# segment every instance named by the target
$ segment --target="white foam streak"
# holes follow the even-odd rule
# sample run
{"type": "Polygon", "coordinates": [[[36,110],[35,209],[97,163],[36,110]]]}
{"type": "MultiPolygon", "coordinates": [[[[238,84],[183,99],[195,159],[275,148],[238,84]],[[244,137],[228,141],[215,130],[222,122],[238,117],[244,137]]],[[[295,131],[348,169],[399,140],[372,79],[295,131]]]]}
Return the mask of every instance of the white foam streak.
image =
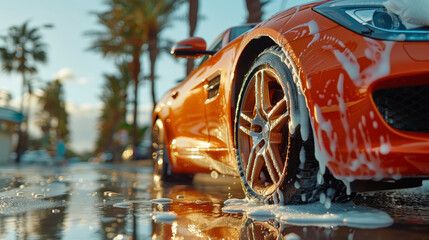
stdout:
{"type": "Polygon", "coordinates": [[[328,105],[333,107],[337,105],[340,118],[337,122],[338,115],[332,113],[332,109],[318,103],[312,105],[313,114],[311,125],[305,120],[309,118],[309,106],[306,101],[307,94],[302,82],[306,79],[299,76],[302,72],[299,65],[297,66],[292,56],[296,56],[288,44],[283,49],[285,58],[282,59],[292,74],[293,80],[297,87],[297,99],[288,98],[298,103],[291,103],[292,106],[298,106],[297,110],[292,108],[290,112],[291,119],[290,126],[290,133],[293,134],[296,127],[301,125],[301,136],[303,140],[307,140],[311,131],[310,127],[313,128],[315,148],[315,156],[319,163],[320,173],[324,174],[329,161],[335,161],[340,165],[333,174],[338,178],[342,177],[346,185],[356,177],[379,179],[383,178],[384,174],[380,166],[380,154],[387,154],[390,150],[390,144],[386,136],[380,140],[371,138],[369,127],[377,128],[378,124],[374,119],[374,112],[359,116],[360,122],[351,124],[351,118],[356,119],[349,111],[349,101],[346,97],[345,88],[351,84],[358,88],[369,85],[375,80],[382,78],[390,73],[390,57],[394,42],[390,41],[381,41],[365,38],[366,44],[358,49],[364,50],[364,57],[371,63],[364,66],[359,64],[358,57],[363,58],[355,54],[356,50],[349,49],[345,44],[334,36],[324,34],[323,37],[319,32],[319,27],[314,20],[287,30],[291,37],[290,41],[300,38],[313,36],[308,45],[308,50],[316,43],[323,43],[322,49],[330,52],[334,55],[340,66],[344,69],[345,73],[339,73],[337,79],[326,79],[325,89],[320,89],[319,98],[327,98],[328,105]],[[359,176],[351,177],[349,173],[345,176],[337,170],[349,169],[356,170],[361,168],[366,170],[359,176]],[[332,89],[332,84],[336,85],[336,94],[326,95],[327,89],[332,89]],[[337,124],[334,129],[333,123],[337,124]]]}
{"type": "MultiPolygon", "coordinates": [[[[382,42],[369,39],[365,39],[367,44],[365,51],[365,57],[373,63],[363,69],[360,66],[354,53],[343,44],[328,44],[322,47],[332,52],[347,74],[348,78],[341,73],[339,74],[337,82],[337,93],[335,96],[338,106],[341,124],[332,129],[331,118],[325,118],[325,114],[316,103],[314,107],[315,119],[319,126],[315,129],[316,149],[316,157],[319,161],[320,167],[322,171],[330,160],[336,161],[345,166],[339,167],[348,169],[355,171],[360,168],[364,167],[376,173],[365,176],[375,179],[382,179],[384,175],[380,167],[380,153],[385,154],[389,153],[391,147],[389,142],[382,135],[379,141],[370,137],[366,119],[374,119],[374,112],[370,112],[368,118],[365,114],[360,117],[361,121],[356,124],[350,125],[350,115],[344,93],[345,80],[346,82],[349,78],[356,87],[366,86],[376,80],[389,74],[390,70],[390,54],[395,42],[382,42]],[[345,136],[343,140],[345,143],[345,154],[338,155],[340,142],[339,144],[337,137],[337,132],[345,136]],[[372,150],[379,146],[379,151],[372,150]],[[344,158],[339,162],[338,156],[344,158]],[[323,134],[328,141],[321,137],[323,134]]],[[[377,129],[378,126],[377,122],[373,121],[372,126],[377,129]]],[[[338,43],[338,39],[332,38],[331,42],[338,43]]],[[[347,177],[347,181],[353,181],[354,178],[347,177]]],[[[327,39],[331,38],[327,36],[323,37],[327,39]]],[[[364,175],[354,177],[363,177],[364,175]]],[[[346,180],[342,179],[345,184],[346,180]]],[[[331,100],[331,104],[335,105],[331,100]]]]}
{"type": "Polygon", "coordinates": [[[346,51],[342,52],[338,50],[333,50],[333,52],[339,62],[342,63],[344,69],[345,69],[349,76],[352,80],[356,80],[359,78],[360,66],[355,56],[353,55],[352,55],[350,51],[346,51]]]}

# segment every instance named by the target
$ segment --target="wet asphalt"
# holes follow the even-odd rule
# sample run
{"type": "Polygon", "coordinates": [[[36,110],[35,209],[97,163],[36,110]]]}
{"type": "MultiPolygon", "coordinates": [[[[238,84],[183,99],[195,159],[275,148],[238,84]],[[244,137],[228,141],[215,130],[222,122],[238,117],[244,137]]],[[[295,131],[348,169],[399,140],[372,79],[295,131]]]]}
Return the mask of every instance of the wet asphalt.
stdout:
{"type": "Polygon", "coordinates": [[[388,227],[372,229],[333,226],[328,223],[318,226],[301,226],[285,224],[274,220],[254,220],[241,213],[227,213],[222,210],[225,200],[232,198],[244,198],[239,179],[220,175],[215,179],[208,175],[197,175],[192,184],[179,184],[157,185],[152,184],[152,169],[150,161],[137,161],[132,163],[118,164],[101,164],[79,163],[60,167],[31,165],[9,165],[0,167],[0,239],[190,239],[366,239],[429,239],[429,184],[419,188],[371,193],[359,194],[354,201],[357,205],[372,207],[386,212],[394,219],[394,223],[388,227]],[[174,212],[167,216],[165,212],[174,212]]]}

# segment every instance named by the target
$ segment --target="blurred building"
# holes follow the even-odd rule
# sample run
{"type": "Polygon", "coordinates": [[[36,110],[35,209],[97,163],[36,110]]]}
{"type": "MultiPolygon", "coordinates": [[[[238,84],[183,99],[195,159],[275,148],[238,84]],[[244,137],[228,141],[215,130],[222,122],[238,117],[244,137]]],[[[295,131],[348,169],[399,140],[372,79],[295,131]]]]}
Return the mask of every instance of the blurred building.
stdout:
{"type": "Polygon", "coordinates": [[[18,128],[18,124],[22,122],[23,118],[23,114],[19,112],[12,109],[10,105],[11,96],[7,91],[0,90],[0,164],[10,163],[10,155],[16,145],[17,140],[17,136],[16,131],[18,128]]]}

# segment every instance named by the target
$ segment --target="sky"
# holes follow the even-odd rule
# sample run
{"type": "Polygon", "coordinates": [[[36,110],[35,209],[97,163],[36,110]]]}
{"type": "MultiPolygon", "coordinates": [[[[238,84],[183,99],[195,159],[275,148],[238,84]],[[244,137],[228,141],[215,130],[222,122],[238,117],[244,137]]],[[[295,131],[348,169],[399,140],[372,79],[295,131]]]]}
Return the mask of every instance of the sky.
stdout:
{"type": "MultiPolygon", "coordinates": [[[[100,98],[103,82],[103,73],[116,73],[113,59],[103,58],[101,54],[97,52],[88,51],[92,38],[84,34],[91,30],[99,30],[103,28],[97,23],[96,16],[90,12],[101,12],[107,8],[103,0],[4,0],[0,0],[0,35],[7,35],[7,29],[13,25],[21,25],[29,19],[31,27],[41,26],[49,23],[53,24],[54,28],[41,30],[43,39],[48,45],[48,63],[38,66],[38,73],[34,83],[35,89],[40,89],[48,82],[58,77],[64,80],[65,98],[69,115],[69,128],[71,132],[69,147],[78,152],[90,151],[94,149],[94,144],[97,134],[97,121],[102,104],[100,98]]],[[[247,15],[245,0],[200,0],[199,13],[202,17],[198,23],[195,35],[204,38],[209,45],[218,35],[231,26],[245,23],[247,15]]],[[[175,86],[178,79],[182,79],[185,75],[185,60],[177,60],[165,53],[161,55],[157,62],[156,69],[157,80],[156,87],[158,100],[169,89],[175,86]]],[[[177,17],[170,28],[165,29],[161,34],[162,37],[177,41],[184,39],[188,36],[188,25],[185,20],[181,20],[180,16],[185,17],[187,12],[187,5],[183,5],[176,13],[177,17]]],[[[18,106],[21,96],[21,79],[19,75],[0,72],[0,90],[8,91],[12,94],[14,106],[18,106]]],[[[151,112],[150,84],[145,82],[140,86],[139,109],[139,125],[149,125],[151,112]]],[[[299,0],[272,0],[264,8],[264,19],[292,6],[305,1],[299,0]]],[[[143,64],[142,69],[144,75],[149,75],[148,56],[144,55],[142,59],[143,64]]],[[[30,131],[34,136],[40,134],[35,126],[30,126],[30,131]]]]}

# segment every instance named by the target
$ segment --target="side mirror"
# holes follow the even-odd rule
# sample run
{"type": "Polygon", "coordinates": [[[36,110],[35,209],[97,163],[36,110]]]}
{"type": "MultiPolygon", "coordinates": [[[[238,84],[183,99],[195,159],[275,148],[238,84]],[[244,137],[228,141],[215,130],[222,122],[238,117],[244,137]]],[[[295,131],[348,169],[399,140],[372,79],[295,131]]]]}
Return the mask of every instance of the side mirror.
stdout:
{"type": "Polygon", "coordinates": [[[190,58],[192,59],[199,58],[205,55],[212,55],[216,53],[216,51],[207,51],[206,48],[206,43],[204,39],[197,37],[191,37],[184,40],[178,42],[172,47],[171,52],[172,55],[177,58],[190,58]]]}

